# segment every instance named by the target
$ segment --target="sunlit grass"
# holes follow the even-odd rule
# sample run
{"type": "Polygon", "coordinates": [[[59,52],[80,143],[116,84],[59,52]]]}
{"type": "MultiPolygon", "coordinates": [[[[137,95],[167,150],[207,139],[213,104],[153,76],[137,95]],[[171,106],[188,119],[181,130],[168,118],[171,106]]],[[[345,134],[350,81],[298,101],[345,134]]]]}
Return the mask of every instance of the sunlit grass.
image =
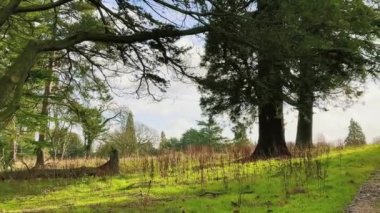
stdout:
{"type": "Polygon", "coordinates": [[[167,162],[154,159],[136,159],[119,176],[103,178],[99,177],[88,177],[77,179],[59,179],[0,182],[0,210],[5,211],[36,210],[70,212],[103,212],[112,210],[116,212],[230,212],[237,210],[244,212],[341,212],[351,200],[360,186],[368,177],[370,173],[380,166],[380,145],[369,145],[363,147],[332,151],[319,157],[282,160],[261,161],[247,164],[235,163],[227,159],[232,157],[217,155],[207,160],[200,156],[187,159],[183,156],[175,161],[171,158],[168,168],[163,169],[161,164],[167,162]],[[218,195],[208,195],[200,196],[205,192],[214,192],[218,195]],[[207,162],[202,166],[203,159],[207,162]]]}

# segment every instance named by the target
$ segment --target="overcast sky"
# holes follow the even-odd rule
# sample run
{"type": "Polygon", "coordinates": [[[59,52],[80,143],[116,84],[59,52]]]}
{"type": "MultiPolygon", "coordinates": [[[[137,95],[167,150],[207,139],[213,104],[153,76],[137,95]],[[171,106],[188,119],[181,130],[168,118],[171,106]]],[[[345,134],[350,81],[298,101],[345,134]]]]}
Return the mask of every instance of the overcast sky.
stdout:
{"type": "MultiPolygon", "coordinates": [[[[149,98],[141,99],[137,99],[131,96],[115,97],[115,102],[120,105],[127,106],[134,114],[136,121],[143,123],[158,131],[164,131],[168,137],[180,137],[187,129],[196,127],[197,121],[202,119],[202,112],[199,105],[200,95],[195,85],[188,83],[184,83],[175,81],[171,81],[171,85],[162,101],[156,102],[149,98]]],[[[380,108],[380,84],[377,85],[372,82],[367,84],[367,89],[363,96],[357,100],[355,104],[346,109],[330,106],[327,112],[315,109],[314,122],[314,138],[318,137],[318,135],[323,134],[327,141],[335,143],[337,140],[346,138],[348,131],[349,120],[352,118],[360,123],[367,138],[367,142],[372,142],[374,137],[380,136],[380,125],[378,124],[380,116],[379,110],[380,108]]],[[[199,42],[189,37],[185,37],[180,40],[179,44],[193,47],[186,59],[189,64],[195,66],[199,64],[203,49],[199,42]]],[[[297,117],[297,112],[285,106],[285,124],[286,138],[287,142],[295,140],[297,117]]],[[[231,126],[227,119],[219,119],[219,124],[225,129],[223,134],[228,137],[232,137],[231,126]]],[[[257,125],[254,125],[249,134],[252,141],[257,141],[257,125]]]]}

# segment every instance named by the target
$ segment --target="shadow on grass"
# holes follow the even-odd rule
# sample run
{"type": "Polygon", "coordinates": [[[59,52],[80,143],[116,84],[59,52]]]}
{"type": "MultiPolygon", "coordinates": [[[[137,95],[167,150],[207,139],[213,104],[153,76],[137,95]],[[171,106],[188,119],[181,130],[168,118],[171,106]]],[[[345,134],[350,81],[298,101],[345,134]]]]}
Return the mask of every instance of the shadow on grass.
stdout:
{"type": "Polygon", "coordinates": [[[8,180],[0,182],[0,203],[4,202],[8,200],[17,199],[28,196],[38,195],[45,194],[49,192],[63,189],[68,186],[74,184],[79,181],[76,179],[35,179],[33,180],[22,180],[24,181],[16,180],[8,180]]]}

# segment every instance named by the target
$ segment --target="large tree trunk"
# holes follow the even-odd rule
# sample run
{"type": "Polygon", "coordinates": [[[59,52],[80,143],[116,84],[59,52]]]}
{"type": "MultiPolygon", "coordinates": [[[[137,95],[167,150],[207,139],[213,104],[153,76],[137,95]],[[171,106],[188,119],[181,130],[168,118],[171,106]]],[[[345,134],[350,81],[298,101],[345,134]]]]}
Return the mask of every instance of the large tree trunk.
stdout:
{"type": "Polygon", "coordinates": [[[298,120],[297,127],[296,142],[296,146],[300,148],[308,148],[312,146],[313,126],[313,101],[308,97],[304,97],[306,98],[301,98],[302,103],[303,104],[298,107],[298,120]]]}
{"type": "Polygon", "coordinates": [[[259,136],[258,143],[254,151],[251,156],[251,159],[266,159],[276,157],[286,157],[291,155],[287,148],[285,140],[284,131],[282,107],[282,103],[269,103],[259,107],[259,136]]]}
{"type": "Polygon", "coordinates": [[[296,143],[297,147],[302,148],[308,148],[312,146],[313,126],[313,113],[314,95],[313,88],[314,74],[310,67],[305,61],[306,60],[301,60],[300,65],[300,75],[298,89],[298,101],[297,105],[298,111],[298,118],[296,139],[296,143]]]}
{"type": "Polygon", "coordinates": [[[282,89],[281,69],[285,68],[281,65],[275,65],[272,60],[262,59],[259,62],[259,77],[260,83],[256,91],[258,99],[261,104],[258,106],[259,128],[259,134],[258,143],[254,151],[251,156],[251,160],[260,159],[264,159],[282,157],[286,157],[291,155],[287,148],[285,138],[285,131],[284,127],[282,89]]]}

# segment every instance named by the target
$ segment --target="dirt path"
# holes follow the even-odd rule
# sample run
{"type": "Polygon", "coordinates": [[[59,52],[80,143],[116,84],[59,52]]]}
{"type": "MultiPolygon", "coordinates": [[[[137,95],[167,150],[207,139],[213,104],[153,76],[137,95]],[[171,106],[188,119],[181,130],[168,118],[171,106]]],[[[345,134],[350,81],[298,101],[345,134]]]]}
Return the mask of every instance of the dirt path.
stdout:
{"type": "Polygon", "coordinates": [[[377,170],[377,171],[373,173],[369,180],[364,184],[363,184],[358,193],[346,211],[348,213],[380,213],[380,170],[377,170]]]}

